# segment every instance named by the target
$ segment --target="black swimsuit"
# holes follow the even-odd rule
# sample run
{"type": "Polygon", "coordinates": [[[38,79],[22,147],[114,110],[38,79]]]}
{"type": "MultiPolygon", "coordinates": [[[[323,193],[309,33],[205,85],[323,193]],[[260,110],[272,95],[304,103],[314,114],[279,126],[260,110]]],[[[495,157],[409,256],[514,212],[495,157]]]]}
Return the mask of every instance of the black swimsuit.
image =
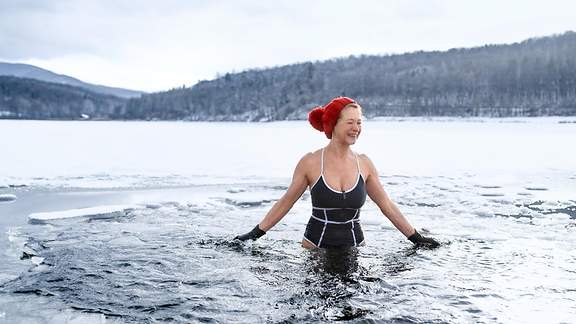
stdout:
{"type": "Polygon", "coordinates": [[[357,155],[358,176],[355,186],[346,191],[340,192],[330,188],[324,179],[323,170],[323,163],[324,149],[322,149],[321,158],[321,172],[319,177],[316,182],[312,185],[310,191],[312,202],[313,210],[303,238],[318,247],[323,248],[334,248],[358,246],[363,243],[364,239],[363,233],[359,222],[360,210],[366,199],[366,190],[364,180],[360,172],[360,168],[357,155]]]}

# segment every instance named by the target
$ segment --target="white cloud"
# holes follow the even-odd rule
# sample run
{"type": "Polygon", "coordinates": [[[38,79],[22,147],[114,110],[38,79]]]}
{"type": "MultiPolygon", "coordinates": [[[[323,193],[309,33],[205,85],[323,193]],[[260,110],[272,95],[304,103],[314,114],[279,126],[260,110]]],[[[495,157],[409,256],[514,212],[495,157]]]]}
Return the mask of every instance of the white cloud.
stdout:
{"type": "Polygon", "coordinates": [[[441,49],[518,41],[531,37],[563,32],[575,28],[570,15],[576,7],[570,1],[550,0],[545,3],[516,1],[398,0],[379,0],[339,1],[319,0],[265,1],[251,0],[229,1],[200,1],[168,0],[163,2],[118,0],[112,1],[65,0],[56,2],[3,0],[0,5],[0,60],[27,62],[90,82],[146,90],[162,90],[212,78],[218,73],[359,54],[399,53],[408,51],[441,49]]]}

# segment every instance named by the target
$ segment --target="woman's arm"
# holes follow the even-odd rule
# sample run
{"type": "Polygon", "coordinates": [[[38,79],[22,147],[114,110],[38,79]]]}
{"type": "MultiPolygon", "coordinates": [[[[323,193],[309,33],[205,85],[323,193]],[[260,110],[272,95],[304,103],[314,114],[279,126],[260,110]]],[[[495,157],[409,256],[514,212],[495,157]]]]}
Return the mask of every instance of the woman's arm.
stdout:
{"type": "Polygon", "coordinates": [[[401,212],[385,191],[380,181],[377,170],[371,160],[364,154],[361,156],[368,170],[368,173],[366,181],[367,192],[370,198],[375,202],[382,212],[392,223],[399,231],[407,237],[409,237],[414,234],[415,230],[401,212]]]}
{"type": "Polygon", "coordinates": [[[255,240],[263,235],[280,221],[285,216],[295,203],[302,195],[309,184],[307,173],[312,154],[308,152],[298,163],[294,171],[291,183],[284,195],[276,202],[263,219],[251,232],[235,237],[235,238],[243,241],[249,239],[255,240]]]}
{"type": "Polygon", "coordinates": [[[277,224],[288,212],[305,191],[309,184],[307,176],[307,166],[311,154],[309,153],[300,160],[294,171],[292,181],[284,195],[276,202],[259,224],[259,228],[265,231],[267,231],[277,224]]]}
{"type": "Polygon", "coordinates": [[[365,155],[361,155],[362,159],[367,167],[368,172],[366,182],[367,192],[369,196],[378,206],[382,212],[392,223],[396,228],[412,242],[417,245],[423,245],[431,247],[436,247],[440,245],[436,240],[426,237],[420,235],[404,216],[396,205],[389,197],[385,191],[380,181],[377,170],[371,160],[365,155]]]}

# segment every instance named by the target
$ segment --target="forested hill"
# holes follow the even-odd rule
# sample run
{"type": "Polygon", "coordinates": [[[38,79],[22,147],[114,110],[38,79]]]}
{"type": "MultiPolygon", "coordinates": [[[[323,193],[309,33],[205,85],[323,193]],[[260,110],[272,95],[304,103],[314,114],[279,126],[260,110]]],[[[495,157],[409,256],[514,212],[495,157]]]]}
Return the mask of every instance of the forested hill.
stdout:
{"type": "Polygon", "coordinates": [[[561,35],[529,39],[525,41],[508,45],[489,45],[475,48],[378,56],[354,56],[319,62],[312,62],[224,75],[212,81],[203,81],[190,88],[183,88],[152,94],[129,100],[121,114],[124,118],[133,119],[239,120],[266,120],[303,119],[312,106],[323,104],[335,96],[344,95],[357,99],[364,108],[365,114],[369,116],[528,116],[555,115],[576,115],[576,32],[567,32],[561,35]]]}
{"type": "Polygon", "coordinates": [[[305,119],[309,110],[314,106],[324,104],[335,96],[342,95],[353,97],[362,105],[366,116],[521,116],[576,115],[576,33],[568,32],[561,35],[531,39],[510,45],[490,45],[474,48],[380,56],[354,56],[319,62],[310,62],[224,75],[212,81],[202,81],[190,88],[180,88],[128,100],[113,96],[100,94],[78,87],[9,76],[0,76],[0,118],[39,119],[65,119],[94,118],[99,119],[224,120],[259,121],[268,120],[305,119]]]}
{"type": "Polygon", "coordinates": [[[83,88],[31,79],[8,76],[0,76],[0,118],[27,119],[80,119],[84,118],[111,119],[119,117],[114,113],[118,113],[125,104],[127,100],[115,96],[99,94],[90,91],[83,88]]]}
{"type": "Polygon", "coordinates": [[[84,88],[95,93],[117,96],[123,98],[131,98],[139,96],[144,92],[100,85],[88,83],[66,75],[54,73],[54,72],[31,65],[27,64],[0,62],[0,76],[12,76],[16,77],[34,79],[42,81],[68,85],[78,87],[84,88]]]}

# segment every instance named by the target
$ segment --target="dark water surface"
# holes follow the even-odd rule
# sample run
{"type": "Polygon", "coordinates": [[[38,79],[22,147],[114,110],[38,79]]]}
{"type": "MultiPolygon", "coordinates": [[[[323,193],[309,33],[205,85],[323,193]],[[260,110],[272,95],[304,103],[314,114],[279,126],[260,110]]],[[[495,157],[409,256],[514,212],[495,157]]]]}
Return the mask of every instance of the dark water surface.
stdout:
{"type": "MultiPolygon", "coordinates": [[[[123,202],[139,200],[149,201],[114,218],[96,219],[89,216],[38,224],[22,224],[12,229],[10,248],[22,250],[22,260],[10,260],[26,267],[21,274],[0,284],[0,322],[57,322],[55,315],[64,311],[94,316],[76,322],[154,323],[159,322],[253,323],[262,322],[304,323],[343,320],[357,322],[414,323],[570,323],[576,318],[576,199],[554,199],[553,180],[536,183],[533,188],[508,186],[501,182],[487,183],[472,177],[414,177],[392,176],[381,178],[409,220],[419,229],[443,242],[443,246],[434,250],[416,249],[381,216],[373,203],[368,203],[363,210],[362,219],[367,245],[358,249],[319,251],[305,251],[299,245],[309,214],[310,202],[307,193],[280,224],[259,241],[244,243],[233,241],[232,236],[251,230],[283,192],[285,183],[205,185],[176,189],[160,198],[144,191],[101,193],[109,198],[94,201],[112,201],[115,196],[123,202]],[[38,307],[43,311],[41,318],[30,317],[38,307]],[[164,196],[187,198],[167,202],[164,196]]],[[[54,199],[74,202],[78,195],[86,197],[89,193],[72,191],[54,199]]]]}

